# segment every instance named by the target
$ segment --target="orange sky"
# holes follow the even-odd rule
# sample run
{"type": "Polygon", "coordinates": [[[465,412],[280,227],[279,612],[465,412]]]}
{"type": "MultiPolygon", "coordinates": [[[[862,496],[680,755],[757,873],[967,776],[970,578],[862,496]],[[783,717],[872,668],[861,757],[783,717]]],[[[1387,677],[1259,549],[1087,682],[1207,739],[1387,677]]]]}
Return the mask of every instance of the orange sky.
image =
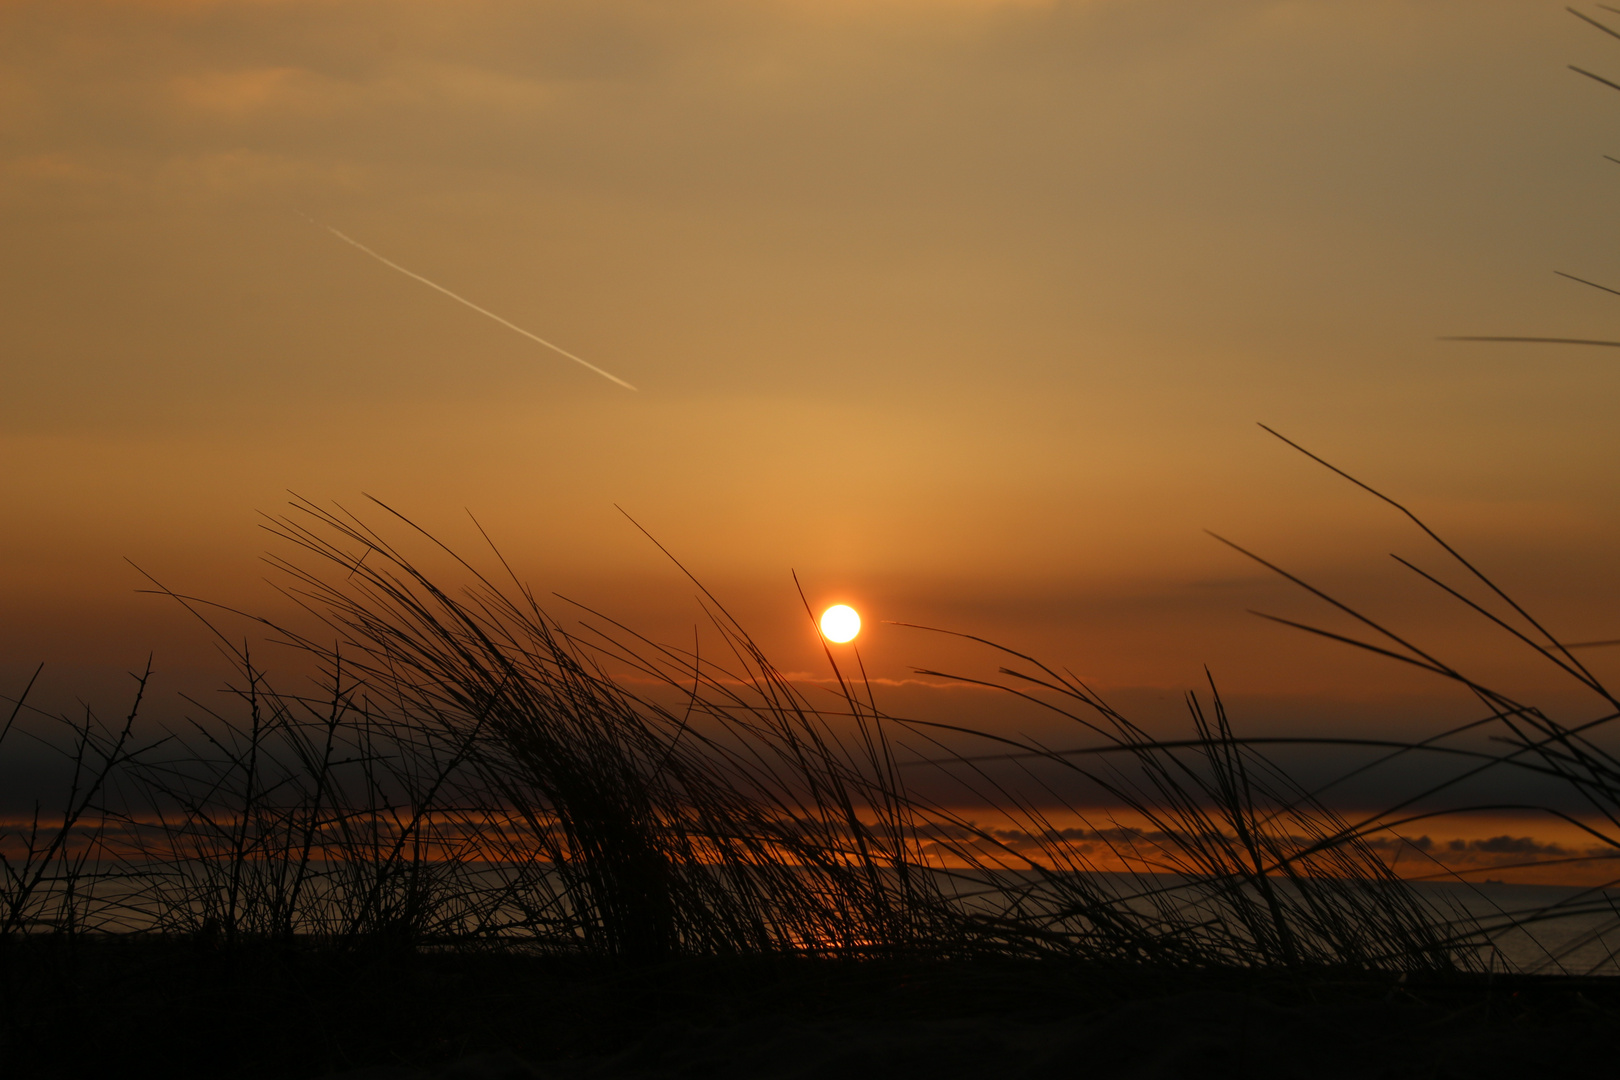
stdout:
{"type": "Polygon", "coordinates": [[[1389,549],[1442,565],[1391,512],[1264,435],[1262,420],[1410,503],[1575,639],[1620,637],[1614,614],[1619,367],[1608,351],[1441,343],[1447,333],[1614,337],[1614,297],[1553,275],[1556,269],[1620,287],[1620,257],[1607,233],[1620,96],[1566,66],[1620,75],[1620,47],[1548,2],[1387,0],[862,0],[578,0],[298,0],[60,3],[0,0],[0,506],[0,675],[15,682],[42,659],[66,686],[157,657],[173,673],[206,666],[198,634],[140,588],[126,557],[178,589],[267,606],[256,511],[280,512],[288,491],[356,506],[370,492],[470,548],[470,508],[538,591],[574,594],[662,637],[691,633],[690,590],[614,507],[634,515],[731,604],[786,670],[817,670],[789,569],[813,598],[862,607],[871,672],[898,681],[915,665],[993,671],[986,657],[880,624],[887,618],[962,628],[1042,653],[1099,684],[1167,701],[1210,666],[1258,726],[1282,730],[1367,707],[1365,723],[1405,729],[1431,722],[1425,682],[1254,620],[1250,606],[1315,619],[1323,610],[1203,535],[1208,527],[1288,564],[1538,693],[1547,687],[1394,572],[1389,549]],[[639,387],[628,392],[367,258],[299,216],[305,213],[639,387]]]}

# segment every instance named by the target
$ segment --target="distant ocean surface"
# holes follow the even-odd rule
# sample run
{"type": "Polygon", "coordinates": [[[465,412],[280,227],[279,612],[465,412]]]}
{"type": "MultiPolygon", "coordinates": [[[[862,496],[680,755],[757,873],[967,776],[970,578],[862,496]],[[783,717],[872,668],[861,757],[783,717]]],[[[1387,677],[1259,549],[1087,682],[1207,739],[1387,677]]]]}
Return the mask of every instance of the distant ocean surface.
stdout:
{"type": "MultiPolygon", "coordinates": [[[[1472,941],[1482,963],[1493,970],[1526,974],[1620,976],[1620,888],[1428,881],[1408,884],[1460,941],[1472,941]]],[[[173,888],[200,864],[158,864],[102,866],[87,862],[72,890],[79,928],[124,934],[152,929],[160,920],[175,926],[175,899],[187,890],[173,888]]],[[[1209,917],[1210,906],[1197,900],[1206,890],[1171,874],[1085,873],[1092,884],[1122,905],[1149,914],[1155,906],[1141,897],[1147,892],[1198,920],[1209,917]]],[[[968,910],[995,911],[1009,894],[973,881],[966,874],[946,874],[940,881],[968,910]]],[[[484,863],[461,878],[462,887],[499,893],[511,885],[510,868],[484,863]]],[[[333,881],[318,870],[305,897],[319,906],[326,899],[339,900],[335,892],[322,897],[333,881]]],[[[50,893],[59,903],[67,891],[42,881],[39,899],[50,893]]],[[[536,940],[518,930],[512,936],[514,943],[536,940]]],[[[1284,892],[1293,889],[1287,881],[1272,879],[1284,892]]],[[[1026,903],[1031,894],[1019,888],[1026,903]]]]}
{"type": "MultiPolygon", "coordinates": [[[[1482,961],[1494,970],[1539,974],[1620,976],[1620,886],[1605,888],[1485,882],[1409,882],[1409,886],[1460,935],[1483,940],[1477,948],[1482,961]],[[1483,936],[1472,932],[1475,925],[1483,929],[1483,936]]],[[[1192,894],[1184,879],[1169,875],[1140,875],[1100,872],[1086,875],[1116,896],[1129,897],[1148,887],[1192,894]]]]}
{"type": "Polygon", "coordinates": [[[1489,929],[1489,936],[1504,969],[1536,974],[1620,975],[1620,888],[1602,890],[1585,887],[1489,883],[1474,884],[1425,882],[1411,886],[1442,910],[1454,907],[1472,916],[1489,929]]]}

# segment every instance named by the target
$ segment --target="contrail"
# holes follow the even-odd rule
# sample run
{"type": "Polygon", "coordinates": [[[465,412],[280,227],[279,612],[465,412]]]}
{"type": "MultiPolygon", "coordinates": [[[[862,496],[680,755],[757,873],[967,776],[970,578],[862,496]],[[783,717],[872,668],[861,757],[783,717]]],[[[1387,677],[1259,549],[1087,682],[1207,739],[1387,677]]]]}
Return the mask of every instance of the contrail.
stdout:
{"type": "Polygon", "coordinates": [[[633,385],[593,364],[489,311],[440,285],[393,262],[338,230],[301,214],[313,224],[325,229],[340,239],[389,267],[440,292],[479,313],[606,378],[611,381],[632,391],[637,389],[633,385]]]}

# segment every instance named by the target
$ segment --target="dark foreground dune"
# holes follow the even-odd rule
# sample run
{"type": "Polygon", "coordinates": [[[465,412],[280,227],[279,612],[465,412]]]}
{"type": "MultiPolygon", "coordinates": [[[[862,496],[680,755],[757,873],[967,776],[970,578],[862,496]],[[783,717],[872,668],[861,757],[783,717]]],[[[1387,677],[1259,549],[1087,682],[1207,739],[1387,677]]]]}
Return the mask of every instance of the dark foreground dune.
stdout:
{"type": "Polygon", "coordinates": [[[555,1059],[502,1052],[470,1055],[441,1067],[374,1066],[338,1074],[350,1080],[385,1080],[631,1077],[839,1078],[1118,1077],[1513,1077],[1614,1075],[1620,1041],[1614,1015],[1596,1009],[1553,1017],[1517,1010],[1379,1001],[1277,1004],[1242,992],[1203,991],[1146,999],[1070,1017],[1027,1020],[1001,1015],[967,1015],[946,1019],[774,1018],[750,1022],[661,1024],[621,1052],[555,1059]]]}
{"type": "Polygon", "coordinates": [[[1330,975],[1176,974],[1093,970],[1047,964],[685,962],[635,967],[491,955],[419,954],[352,957],[200,950],[187,944],[80,944],[68,949],[14,946],[3,959],[5,1014],[0,1075],[18,1077],[124,1076],[282,1078],[337,1076],[355,1080],[660,1077],[772,1078],[1187,1077],[1512,1077],[1613,1075],[1620,1060],[1620,981],[1499,977],[1423,984],[1330,975]]]}
{"type": "Polygon", "coordinates": [[[1530,1017],[1518,1010],[1451,1009],[1417,1002],[1299,1003],[1283,1006],[1240,992],[1203,991],[1135,1001],[1118,1007],[1064,1018],[1029,1021],[1007,1016],[966,1016],[937,1020],[857,1019],[810,1021],[790,1018],[713,1024],[671,1023],[660,1025],[621,1052],[550,1060],[503,1051],[469,1055],[440,1067],[383,1065],[342,1072],[344,1080],[524,1080],[528,1078],[649,1077],[821,1078],[1092,1077],[1514,1077],[1614,1075],[1618,1042],[1614,1015],[1592,1011],[1557,1017],[1530,1017]]]}

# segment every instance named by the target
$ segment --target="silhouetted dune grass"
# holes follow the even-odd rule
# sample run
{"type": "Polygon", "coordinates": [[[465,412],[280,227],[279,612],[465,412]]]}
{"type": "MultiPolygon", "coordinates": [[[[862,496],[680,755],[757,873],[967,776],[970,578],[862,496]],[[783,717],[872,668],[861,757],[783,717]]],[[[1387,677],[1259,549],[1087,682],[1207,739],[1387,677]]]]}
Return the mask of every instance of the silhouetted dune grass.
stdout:
{"type": "Polygon", "coordinates": [[[550,615],[490,547],[497,577],[456,556],[449,577],[428,575],[406,545],[452,555],[406,520],[379,506],[397,541],[348,513],[299,502],[273,524],[284,591],[308,616],[298,626],[255,619],[260,650],[290,648],[315,675],[286,690],[225,624],[245,616],[158,587],[210,627],[236,670],[220,704],[194,700],[189,724],[164,730],[140,718],[148,671],[119,720],[45,716],[20,692],[0,730],[0,754],[21,738],[56,746],[69,766],[62,802],[0,830],[0,994],[0,1046],[34,1075],[77,1075],[58,1045],[78,1040],[89,1060],[116,1062],[123,1042],[154,1031],[178,1045],[173,1075],[296,1076],[386,1060],[443,1061],[485,1046],[577,1059],[579,1075],[652,1075],[720,1053],[696,1035],[672,1048],[662,1023],[716,1009],[742,1026],[725,1038],[752,1047],[759,1017],[922,1046],[897,1001],[939,1020],[958,1010],[1016,1061],[1057,1053],[1029,1034],[1045,1007],[1124,1024],[1138,998],[1184,1000],[1211,1016],[1261,1016],[1277,1040],[1307,1019],[1347,1047],[1365,1042],[1342,1017],[1376,1015],[1419,1060],[1479,1016],[1567,1026],[1587,1054],[1614,1008],[1609,983],[1575,978],[1612,969],[1620,912],[1605,887],[1523,904],[1398,876],[1388,838],[1435,815],[1481,808],[1446,796],[1458,784],[1525,769],[1580,794],[1590,814],[1545,808],[1616,848],[1617,765],[1603,741],[1617,709],[1601,682],[1503,591],[1413,517],[1483,596],[1417,573],[1578,685],[1598,703],[1590,718],[1563,724],[1301,581],[1370,636],[1305,629],[1428,671],[1461,687],[1484,707],[1483,720],[1422,741],[1239,736],[1215,685],[1188,697],[1187,737],[1156,738],[1067,672],[987,641],[995,678],[924,672],[987,686],[1062,718],[1081,747],[885,713],[863,674],[826,655],[839,692],[820,705],[778,670],[713,595],[701,594],[712,632],[705,653],[660,645],[578,604],[572,629],[550,615]],[[1294,744],[1377,752],[1348,772],[1386,769],[1415,755],[1444,755],[1461,769],[1370,814],[1344,815],[1326,795],[1343,777],[1307,788],[1274,755],[1294,744]],[[178,1017],[197,1015],[257,1032],[240,1068],[215,1069],[207,1055],[234,1046],[223,1034],[189,1035],[178,1017]],[[1016,1023],[986,1012],[1024,1001],[1016,1023]],[[1073,791],[1103,792],[1102,810],[1073,791]]]}
{"type": "Polygon", "coordinates": [[[1357,1075],[1399,1056],[1394,1075],[1508,1075],[1556,1050],[1573,1069],[1608,1059],[1619,1001],[1611,975],[1620,911],[1607,887],[1520,898],[1475,889],[1401,830],[1441,815],[1502,807],[1453,794],[1526,770],[1578,794],[1589,812],[1539,808],[1616,850],[1620,768],[1604,740],[1620,709],[1592,671],[1505,592],[1397,503],[1464,576],[1467,589],[1408,563],[1418,576],[1580,687],[1596,705],[1584,719],[1565,723],[1292,576],[1367,635],[1292,625],[1449,680],[1482,705],[1482,719],[1425,740],[1241,737],[1214,683],[1189,695],[1186,737],[1155,737],[1068,672],[985,640],[994,678],[928,671],[1041,707],[1075,734],[1060,745],[883,710],[863,673],[826,654],[838,691],[821,704],[780,672],[712,594],[700,593],[711,631],[703,652],[660,645],[579,604],[569,627],[548,613],[490,546],[488,574],[379,504],[388,531],[302,501],[273,523],[283,590],[305,613],[298,624],[253,619],[256,652],[292,649],[297,691],[281,686],[230,625],[247,616],[157,587],[210,628],[235,669],[226,693],[169,729],[142,720],[147,670],[120,719],[44,715],[20,692],[0,730],[0,754],[28,739],[63,754],[67,780],[59,805],[0,826],[0,1054],[28,1076],[73,1076],[121,1062],[132,1044],[159,1039],[170,1075],[309,1076],[387,1062],[442,1063],[495,1047],[558,1064],[562,1075],[760,1074],[748,1060],[848,1073],[829,1040],[865,1040],[862,1060],[935,1061],[941,1078],[1017,1063],[1034,1075],[1073,1069],[1077,1053],[1105,1072],[1125,1039],[1149,1048],[1181,1076],[1213,1045],[1244,1075],[1290,1075],[1308,1029],[1337,1048],[1326,1075],[1357,1075]],[[1343,781],[1427,754],[1456,766],[1371,814],[1336,811],[1329,793],[1343,781]],[[1356,748],[1345,774],[1307,787],[1279,762],[1291,746],[1356,748]],[[408,547],[452,568],[430,576],[408,547]],[[1394,850],[1425,860],[1395,873],[1394,850]]]}
{"type": "MultiPolygon", "coordinates": [[[[817,706],[780,673],[712,595],[703,598],[722,656],[659,646],[593,611],[565,630],[495,555],[502,578],[455,558],[467,585],[452,592],[421,571],[404,550],[356,517],[301,502],[275,523],[285,592],[314,618],[302,631],[259,621],[267,639],[300,651],[320,673],[311,691],[280,691],[243,644],[216,629],[237,670],[226,707],[198,704],[189,730],[143,733],[134,707],[119,725],[63,720],[75,776],[62,813],[16,826],[4,837],[3,934],[174,934],[226,948],[273,941],[345,952],[491,947],[653,962],[682,957],[1059,958],[1116,968],[1325,970],[1468,974],[1496,964],[1494,937],[1614,907],[1602,889],[1548,909],[1480,915],[1397,877],[1374,840],[1409,803],[1350,822],[1286,774],[1258,744],[1236,735],[1218,692],[1188,696],[1191,738],[1156,740],[1071,676],[1002,647],[1001,689],[1059,713],[1091,742],[1083,752],[882,712],[864,679],[839,670],[837,707],[817,706]],[[1106,793],[1114,814],[1067,805],[1052,777],[1067,773],[1106,793]],[[985,807],[996,828],[971,821],[962,806],[985,807]],[[1093,843],[1071,842],[1076,820],[1093,843]]],[[[1489,688],[1333,600],[1384,642],[1350,641],[1461,683],[1485,705],[1507,748],[1476,754],[1474,770],[1529,769],[1564,779],[1612,824],[1618,773],[1596,735],[1612,716],[1572,729],[1489,688]]],[[[1435,540],[1529,628],[1521,629],[1447,585],[1447,591],[1612,705],[1600,682],[1517,605],[1436,536],[1435,540]]],[[[163,589],[213,626],[223,612],[163,589]]],[[[1432,740],[1389,748],[1382,761],[1444,745],[1432,740]]],[[[445,549],[390,511],[398,533],[445,549]]],[[[1608,844],[1618,831],[1583,823],[1608,844]]],[[[1583,948],[1611,929],[1596,922],[1583,948]]],[[[25,692],[4,732],[26,712],[25,692]]]]}

